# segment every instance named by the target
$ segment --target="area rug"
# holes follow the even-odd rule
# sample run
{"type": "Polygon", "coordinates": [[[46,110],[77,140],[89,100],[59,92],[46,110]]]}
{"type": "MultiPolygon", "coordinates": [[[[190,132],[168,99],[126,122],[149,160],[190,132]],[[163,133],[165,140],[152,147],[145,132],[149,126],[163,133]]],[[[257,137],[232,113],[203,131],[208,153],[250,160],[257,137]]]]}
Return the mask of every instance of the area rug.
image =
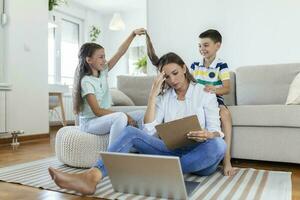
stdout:
{"type": "MultiPolygon", "coordinates": [[[[240,168],[235,176],[231,177],[223,176],[219,170],[212,175],[203,177],[192,175],[186,175],[184,176],[186,180],[199,181],[202,185],[194,194],[191,199],[244,199],[283,200],[291,200],[291,172],[283,172],[259,170],[244,168],[240,168]]],[[[48,174],[48,167],[51,166],[65,172],[76,173],[85,171],[85,169],[72,168],[62,164],[55,157],[22,164],[1,168],[0,169],[0,180],[5,182],[22,184],[23,185],[66,193],[78,195],[81,195],[72,191],[61,189],[56,186],[48,174]]],[[[91,197],[95,197],[109,199],[132,199],[136,200],[141,199],[156,199],[154,198],[114,192],[108,177],[105,177],[97,187],[96,193],[91,197]]]]}

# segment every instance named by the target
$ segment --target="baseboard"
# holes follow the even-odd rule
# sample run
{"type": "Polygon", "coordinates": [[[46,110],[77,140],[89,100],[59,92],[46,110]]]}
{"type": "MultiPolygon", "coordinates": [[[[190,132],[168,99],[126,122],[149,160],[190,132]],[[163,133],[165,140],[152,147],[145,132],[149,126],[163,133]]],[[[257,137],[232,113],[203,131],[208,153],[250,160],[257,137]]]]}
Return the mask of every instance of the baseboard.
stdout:
{"type": "MultiPolygon", "coordinates": [[[[50,121],[49,124],[49,126],[59,126],[63,124],[59,121],[50,121]]],[[[75,125],[75,120],[68,120],[66,121],[67,125],[75,125]]]]}
{"type": "MultiPolygon", "coordinates": [[[[20,135],[18,138],[18,142],[30,141],[32,140],[45,139],[50,138],[50,134],[48,133],[40,133],[40,134],[24,135],[20,135]]],[[[10,137],[8,138],[0,138],[0,145],[6,145],[12,143],[12,138],[10,137]]]]}

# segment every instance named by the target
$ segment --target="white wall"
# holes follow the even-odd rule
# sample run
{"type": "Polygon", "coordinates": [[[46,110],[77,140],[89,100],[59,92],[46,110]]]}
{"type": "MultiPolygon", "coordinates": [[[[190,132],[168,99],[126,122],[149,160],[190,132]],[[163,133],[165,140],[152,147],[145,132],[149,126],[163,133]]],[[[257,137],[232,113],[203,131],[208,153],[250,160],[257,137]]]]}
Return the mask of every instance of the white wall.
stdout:
{"type": "MultiPolygon", "coordinates": [[[[129,35],[134,29],[144,27],[146,28],[147,24],[146,23],[146,3],[145,7],[138,10],[133,10],[126,12],[121,13],[121,16],[124,21],[126,25],[125,30],[119,31],[112,31],[108,29],[110,20],[111,20],[113,13],[105,15],[105,29],[104,27],[105,32],[103,38],[103,46],[105,47],[106,55],[107,59],[111,58],[117,50],[121,44],[129,35]]],[[[116,76],[123,74],[129,74],[128,67],[128,51],[120,60],[114,68],[110,71],[109,76],[109,83],[110,87],[116,87],[116,76]]],[[[131,46],[137,46],[145,44],[145,36],[140,36],[142,37],[137,36],[132,42],[131,46]]]]}
{"type": "Polygon", "coordinates": [[[191,0],[187,1],[177,0],[149,0],[147,10],[148,15],[147,20],[148,30],[159,55],[172,51],[177,53],[182,56],[188,65],[194,60],[199,59],[198,46],[198,35],[203,31],[210,28],[218,29],[223,36],[223,44],[218,56],[226,60],[232,69],[244,65],[265,64],[295,62],[300,62],[299,50],[300,44],[300,26],[298,26],[300,18],[300,11],[299,13],[300,2],[295,0],[258,0],[246,1],[234,0],[222,1],[214,0],[210,1],[198,0],[191,0]]]}
{"type": "Polygon", "coordinates": [[[9,130],[23,130],[27,133],[39,134],[49,132],[48,117],[48,99],[47,66],[47,38],[48,4],[48,0],[30,0],[24,1],[14,0],[6,1],[8,18],[8,23],[5,27],[4,32],[5,38],[4,45],[5,53],[4,64],[7,70],[8,76],[8,82],[12,84],[12,91],[8,93],[7,121],[9,130]]]}

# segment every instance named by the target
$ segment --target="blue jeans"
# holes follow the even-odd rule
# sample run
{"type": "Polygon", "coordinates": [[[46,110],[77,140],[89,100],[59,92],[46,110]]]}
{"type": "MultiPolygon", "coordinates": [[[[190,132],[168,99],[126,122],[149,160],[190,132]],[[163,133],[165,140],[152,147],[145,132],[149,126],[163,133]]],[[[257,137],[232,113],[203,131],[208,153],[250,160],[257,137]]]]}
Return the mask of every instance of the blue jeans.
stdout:
{"type": "MultiPolygon", "coordinates": [[[[143,131],[133,127],[129,126],[124,129],[120,135],[116,140],[108,149],[109,152],[115,152],[128,153],[132,147],[142,154],[162,155],[171,156],[175,156],[179,157],[183,174],[184,173],[193,173],[199,175],[206,176],[211,174],[216,171],[218,165],[223,158],[225,154],[226,149],[226,145],[223,139],[218,137],[213,139],[208,140],[202,143],[198,143],[194,145],[174,150],[169,150],[166,146],[163,141],[158,138],[149,135],[143,131]]],[[[102,160],[99,160],[96,167],[100,169],[102,173],[103,177],[107,175],[107,172],[102,160]]]]}

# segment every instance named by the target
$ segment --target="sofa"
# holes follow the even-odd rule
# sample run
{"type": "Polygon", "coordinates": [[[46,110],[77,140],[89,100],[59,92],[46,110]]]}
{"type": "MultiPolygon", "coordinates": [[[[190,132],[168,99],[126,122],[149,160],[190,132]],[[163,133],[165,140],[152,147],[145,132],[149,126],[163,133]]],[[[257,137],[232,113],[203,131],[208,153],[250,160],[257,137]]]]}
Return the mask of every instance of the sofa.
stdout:
{"type": "MultiPolygon", "coordinates": [[[[230,73],[231,77],[231,93],[224,96],[226,104],[231,112],[233,125],[232,142],[232,157],[234,158],[258,160],[284,162],[295,163],[300,163],[300,105],[285,105],[290,85],[294,78],[300,71],[300,64],[284,64],[268,65],[246,66],[240,67],[230,73]]],[[[113,110],[122,111],[127,111],[146,108],[147,100],[151,87],[154,76],[138,77],[121,75],[117,77],[117,88],[126,95],[134,102],[135,106],[123,106],[119,105],[111,107],[113,110]]]]}
{"type": "Polygon", "coordinates": [[[232,151],[232,157],[235,158],[283,162],[296,163],[300,163],[300,105],[285,105],[289,90],[289,86],[293,80],[300,71],[300,63],[294,64],[284,64],[268,65],[248,66],[237,68],[235,72],[231,72],[231,93],[224,97],[232,116],[233,126],[232,151]]]}

